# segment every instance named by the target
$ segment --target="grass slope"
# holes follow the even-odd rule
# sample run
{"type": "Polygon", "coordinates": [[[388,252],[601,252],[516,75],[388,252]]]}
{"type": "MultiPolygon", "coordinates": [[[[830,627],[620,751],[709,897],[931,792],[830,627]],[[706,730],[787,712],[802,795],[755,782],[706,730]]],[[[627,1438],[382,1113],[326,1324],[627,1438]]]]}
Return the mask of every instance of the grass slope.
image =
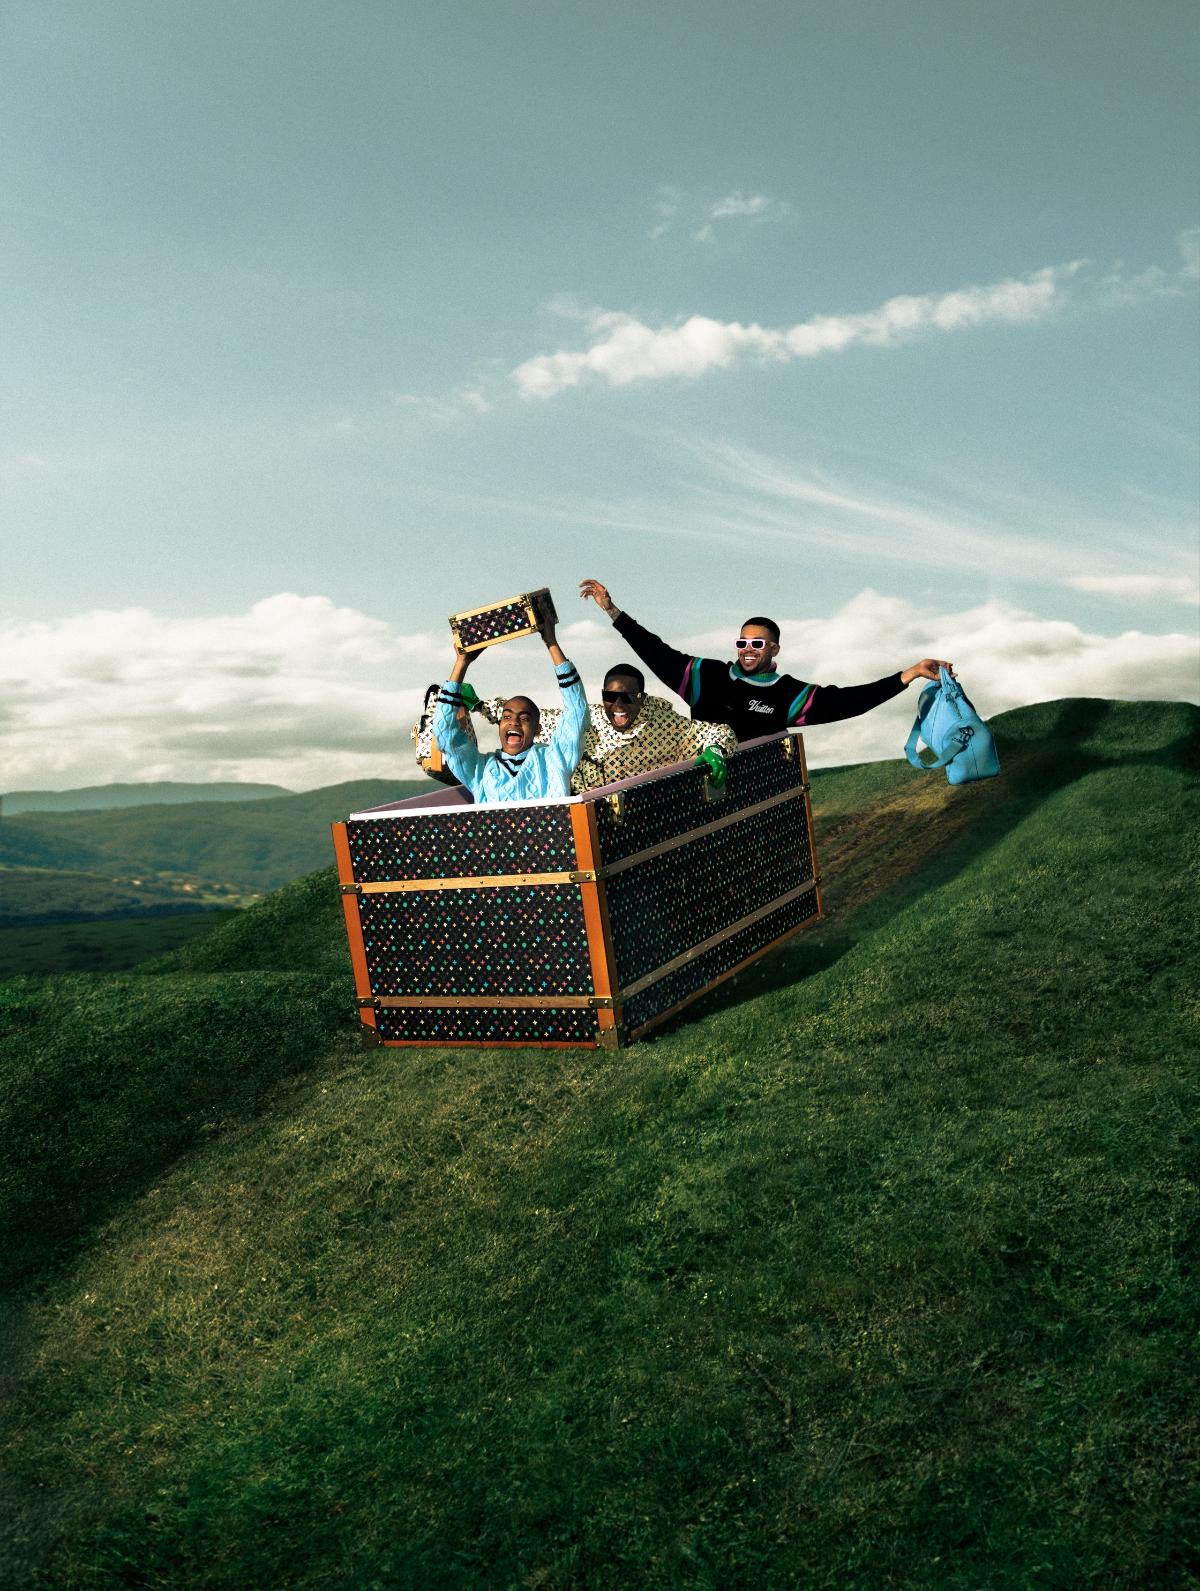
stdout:
{"type": "Polygon", "coordinates": [[[196,937],[210,933],[217,924],[227,921],[234,913],[217,909],[209,911],[174,911],[158,915],[0,928],[0,980],[28,974],[125,971],[152,958],[159,957],[196,937]]]}
{"type": "Polygon", "coordinates": [[[625,1052],[356,1051],[333,910],[308,932],[325,884],[307,879],[141,977],[8,984],[5,1085],[20,1165],[7,1176],[8,1217],[23,1216],[31,1278],[9,1303],[6,1580],[48,1587],[462,1587],[1129,1586],[1194,1584],[1197,1558],[1195,983],[1196,710],[1083,702],[1029,709],[1000,720],[1005,780],[963,791],[892,765],[819,776],[820,849],[835,918],[724,989],[658,1039],[625,1052]],[[274,937],[276,968],[235,969],[255,914],[274,937]]]}
{"type": "Polygon", "coordinates": [[[345,980],[351,977],[344,919],[335,870],[332,866],[298,880],[228,920],[213,932],[143,965],[141,971],[152,974],[173,972],[212,973],[252,970],[302,971],[345,980]]]}

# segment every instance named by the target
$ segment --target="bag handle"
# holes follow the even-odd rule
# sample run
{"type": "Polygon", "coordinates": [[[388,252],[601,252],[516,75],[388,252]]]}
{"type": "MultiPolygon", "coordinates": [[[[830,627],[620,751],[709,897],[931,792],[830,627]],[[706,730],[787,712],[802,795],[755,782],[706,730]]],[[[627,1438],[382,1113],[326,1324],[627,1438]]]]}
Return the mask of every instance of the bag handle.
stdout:
{"type": "MultiPolygon", "coordinates": [[[[939,683],[928,687],[922,692],[914,722],[904,748],[905,754],[911,765],[922,770],[933,771],[945,768],[963,748],[957,745],[948,753],[932,761],[923,760],[916,749],[926,719],[942,687],[939,683]]],[[[949,679],[943,670],[943,681],[949,679]]]]}
{"type": "Polygon", "coordinates": [[[948,753],[932,761],[926,761],[916,751],[919,732],[919,725],[915,723],[904,749],[908,761],[916,768],[927,771],[933,771],[944,768],[958,756],[963,747],[957,745],[948,753]]]}

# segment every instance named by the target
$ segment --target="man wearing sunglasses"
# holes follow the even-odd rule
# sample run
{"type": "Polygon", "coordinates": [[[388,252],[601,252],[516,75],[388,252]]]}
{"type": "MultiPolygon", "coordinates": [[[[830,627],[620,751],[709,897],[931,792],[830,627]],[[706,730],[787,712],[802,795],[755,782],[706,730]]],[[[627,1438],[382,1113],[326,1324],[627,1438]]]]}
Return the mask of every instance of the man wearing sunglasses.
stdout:
{"type": "MultiPolygon", "coordinates": [[[[725,782],[725,758],[736,750],[737,738],[727,725],[685,719],[663,699],[645,694],[643,673],[632,664],[619,664],[607,670],[600,704],[593,703],[579,762],[570,786],[575,794],[690,758],[703,765],[717,789],[725,782]]],[[[477,703],[484,717],[498,724],[505,700],[497,696],[477,703]]],[[[543,714],[537,740],[547,740],[556,730],[558,710],[548,708],[543,714]]]]}
{"type": "Polygon", "coordinates": [[[915,678],[938,680],[940,668],[951,666],[931,657],[874,682],[848,687],[814,685],[775,670],[781,632],[773,620],[760,616],[746,620],[734,642],[735,662],[692,657],[670,646],[616,606],[603,583],[591,578],[581,581],[580,597],[596,601],[645,665],[688,704],[693,717],[730,725],[739,741],[778,733],[788,728],[830,723],[857,716],[896,696],[915,678]]]}

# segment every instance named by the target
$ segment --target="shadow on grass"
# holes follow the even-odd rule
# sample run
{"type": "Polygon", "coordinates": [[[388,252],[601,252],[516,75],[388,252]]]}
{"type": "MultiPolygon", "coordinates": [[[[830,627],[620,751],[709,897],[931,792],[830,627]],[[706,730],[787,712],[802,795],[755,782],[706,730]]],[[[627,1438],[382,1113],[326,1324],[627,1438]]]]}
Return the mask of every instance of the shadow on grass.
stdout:
{"type": "MultiPolygon", "coordinates": [[[[836,908],[824,922],[760,960],[652,1031],[662,1036],[825,971],[891,917],[954,881],[960,874],[977,865],[1046,802],[1089,774],[1118,767],[1151,766],[1190,772],[1200,761],[1200,734],[1191,728],[1154,751],[1115,749],[1112,756],[1082,749],[1080,744],[1098,732],[1114,706],[1104,699],[1084,698],[1048,705],[1049,725],[1036,739],[1018,739],[996,732],[1003,774],[997,781],[965,787],[945,787],[947,815],[955,802],[977,800],[973,814],[946,826],[941,843],[929,850],[916,844],[918,832],[929,820],[915,811],[896,819],[894,792],[863,814],[857,826],[865,840],[869,840],[872,816],[902,824],[920,854],[912,866],[903,866],[904,846],[894,875],[840,912],[836,908]],[[886,819],[880,808],[892,807],[886,819]]],[[[817,851],[821,850],[818,822],[817,851]]]]}
{"type": "Polygon", "coordinates": [[[7,1234],[0,1257],[0,1287],[10,1287],[70,1256],[103,1223],[196,1145],[256,1118],[282,1085],[300,1076],[356,1029],[352,1006],[339,985],[309,974],[254,973],[150,979],[129,973],[18,980],[0,986],[0,1059],[4,1081],[0,1125],[5,1152],[0,1169],[0,1226],[7,1234]]]}

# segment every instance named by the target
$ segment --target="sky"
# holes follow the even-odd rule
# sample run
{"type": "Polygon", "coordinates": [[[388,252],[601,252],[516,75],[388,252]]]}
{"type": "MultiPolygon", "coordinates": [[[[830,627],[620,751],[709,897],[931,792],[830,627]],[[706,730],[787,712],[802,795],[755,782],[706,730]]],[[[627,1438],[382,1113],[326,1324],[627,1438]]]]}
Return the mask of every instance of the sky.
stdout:
{"type": "MultiPolygon", "coordinates": [[[[1200,699],[1200,198],[1196,82],[1200,28],[1191,0],[1005,0],[656,1],[409,0],[8,0],[0,30],[0,791],[162,778],[268,780],[296,788],[413,771],[407,734],[425,685],[447,671],[449,613],[548,584],[563,616],[562,640],[592,686],[627,649],[574,589],[585,575],[605,580],[618,603],[675,644],[725,656],[744,617],[767,612],[784,626],[781,668],[821,683],[857,684],[931,655],[950,656],[982,713],[1065,695],[1200,699]]],[[[916,690],[884,709],[806,737],[814,765],[899,754],[916,690]]],[[[485,690],[553,693],[544,651],[527,640],[492,649],[477,671],[485,690]]]]}

